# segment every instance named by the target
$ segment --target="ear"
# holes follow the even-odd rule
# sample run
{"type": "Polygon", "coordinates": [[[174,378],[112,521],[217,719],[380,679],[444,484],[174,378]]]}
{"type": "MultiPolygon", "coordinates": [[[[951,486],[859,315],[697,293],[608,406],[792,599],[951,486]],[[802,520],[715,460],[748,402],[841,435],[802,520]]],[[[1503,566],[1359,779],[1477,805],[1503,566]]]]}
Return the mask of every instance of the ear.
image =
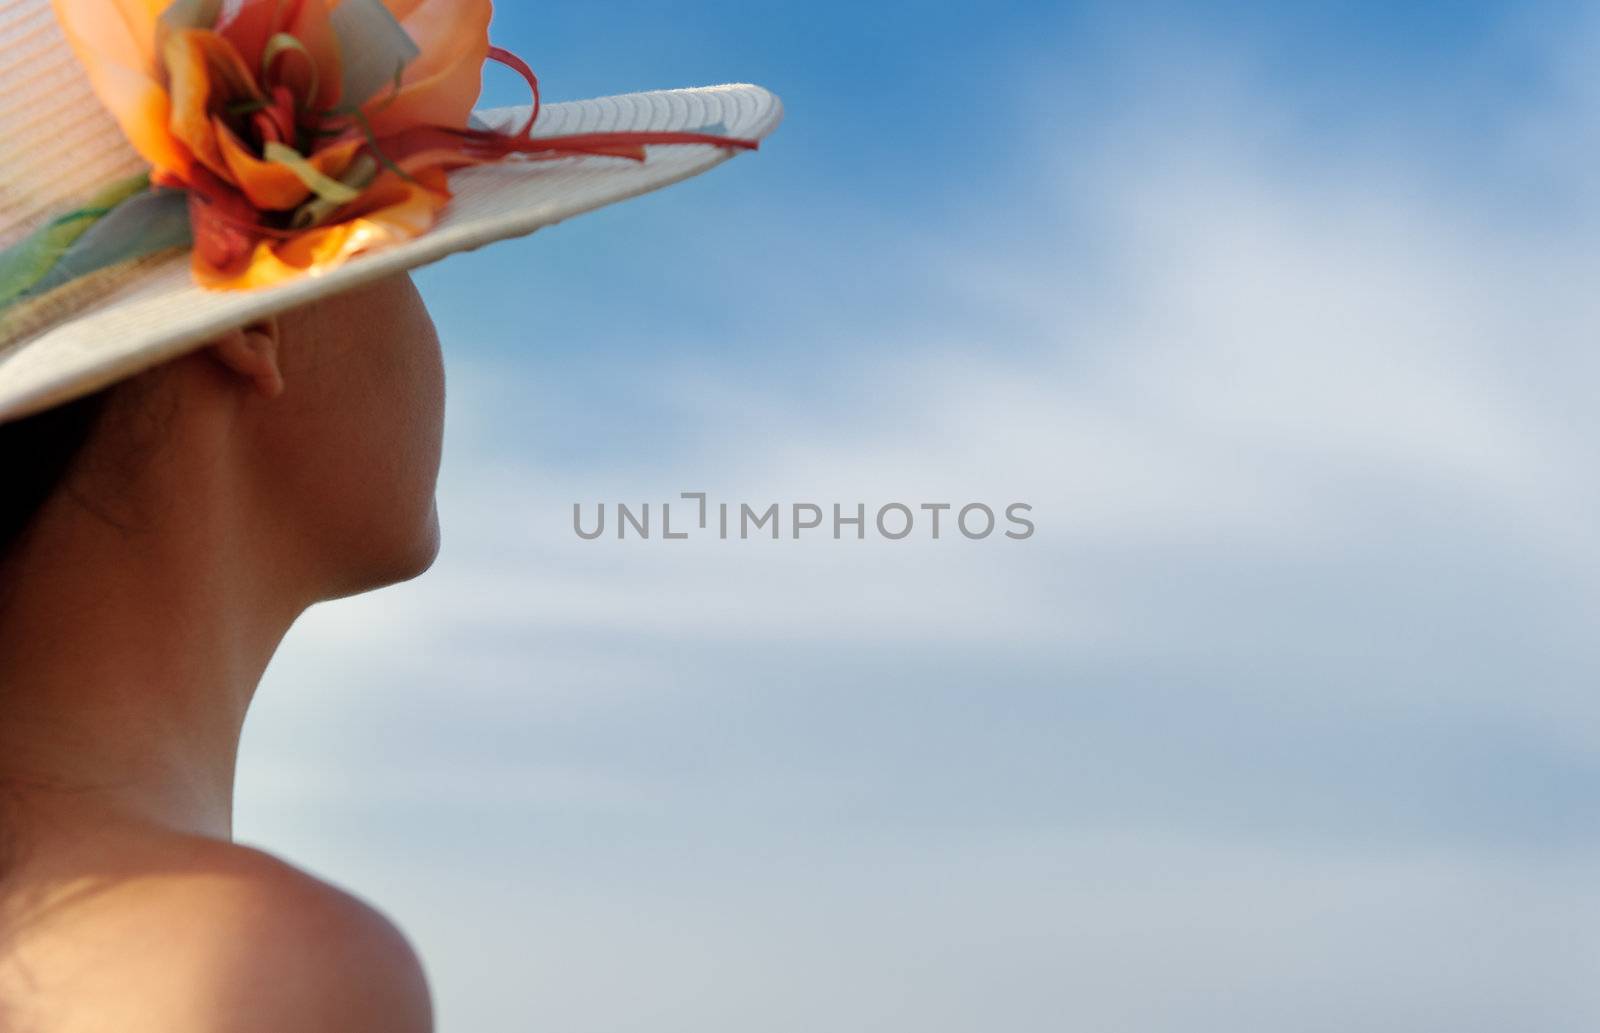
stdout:
{"type": "Polygon", "coordinates": [[[210,345],[210,354],[221,366],[235,376],[249,382],[251,389],[265,399],[272,400],[282,395],[285,389],[279,354],[280,332],[277,320],[267,320],[231,332],[210,345]]]}

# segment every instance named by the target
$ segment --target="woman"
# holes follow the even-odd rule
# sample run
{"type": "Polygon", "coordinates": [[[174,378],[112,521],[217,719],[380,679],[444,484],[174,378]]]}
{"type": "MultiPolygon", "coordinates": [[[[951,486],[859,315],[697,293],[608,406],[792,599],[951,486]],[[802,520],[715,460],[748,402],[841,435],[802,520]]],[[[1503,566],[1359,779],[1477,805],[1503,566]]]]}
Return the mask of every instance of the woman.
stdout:
{"type": "Polygon", "coordinates": [[[484,61],[494,58],[533,79],[525,64],[488,44],[489,0],[176,0],[15,0],[0,7],[0,135],[10,157],[0,188],[0,686],[0,1031],[417,1032],[432,1028],[428,993],[414,950],[376,910],[266,854],[231,843],[233,774],[242,725],[256,685],[283,636],[307,606],[417,577],[433,562],[440,538],[434,501],[445,393],[439,340],[404,270],[668,184],[709,168],[773,130],[781,109],[755,86],[673,92],[472,115],[484,61]]]}
{"type": "Polygon", "coordinates": [[[28,491],[6,496],[0,574],[0,779],[6,790],[0,824],[6,846],[0,885],[0,1028],[18,1031],[429,1030],[428,996],[415,955],[394,928],[372,908],[266,855],[231,844],[233,769],[245,713],[265,667],[290,625],[309,605],[413,578],[430,566],[440,540],[433,500],[443,416],[443,376],[437,338],[410,280],[401,275],[230,334],[208,347],[73,405],[0,429],[0,455],[27,468],[28,491]]]}

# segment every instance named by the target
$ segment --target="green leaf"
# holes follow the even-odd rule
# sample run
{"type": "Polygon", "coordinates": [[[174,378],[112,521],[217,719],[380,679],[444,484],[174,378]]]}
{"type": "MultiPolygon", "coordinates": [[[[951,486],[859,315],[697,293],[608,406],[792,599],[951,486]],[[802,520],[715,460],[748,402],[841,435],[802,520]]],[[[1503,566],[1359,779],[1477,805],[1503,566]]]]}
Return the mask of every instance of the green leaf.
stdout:
{"type": "Polygon", "coordinates": [[[29,292],[46,277],[73,245],[97,222],[125,201],[149,189],[148,173],[110,185],[98,193],[83,207],[49,221],[24,240],[0,253],[0,309],[7,307],[29,292]]]}
{"type": "Polygon", "coordinates": [[[346,204],[360,197],[359,191],[320,171],[306,158],[288,146],[274,141],[266,143],[263,154],[266,160],[286,167],[304,184],[320,198],[339,204],[346,204]]]}
{"type": "MultiPolygon", "coordinates": [[[[344,204],[320,197],[316,197],[296,210],[290,221],[290,227],[298,231],[310,229],[320,225],[333,215],[344,204]]],[[[379,165],[370,155],[362,154],[356,157],[340,182],[358,192],[364,191],[378,177],[379,165]]]]}
{"type": "Polygon", "coordinates": [[[48,273],[28,291],[26,296],[36,296],[106,268],[163,251],[193,246],[187,193],[173,190],[156,190],[135,195],[93,224],[61,257],[48,273]]]}

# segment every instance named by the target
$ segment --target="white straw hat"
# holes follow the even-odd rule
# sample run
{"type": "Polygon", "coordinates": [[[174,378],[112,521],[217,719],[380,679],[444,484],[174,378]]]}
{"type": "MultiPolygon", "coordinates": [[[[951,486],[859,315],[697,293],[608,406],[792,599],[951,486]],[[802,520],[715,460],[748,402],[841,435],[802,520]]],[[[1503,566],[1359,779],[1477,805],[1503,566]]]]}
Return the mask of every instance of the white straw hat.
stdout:
{"type": "MultiPolygon", "coordinates": [[[[333,293],[502,239],[524,235],[567,218],[671,184],[708,170],[737,152],[706,142],[649,145],[647,160],[584,155],[531,162],[518,156],[448,171],[449,199],[430,228],[411,239],[354,255],[348,261],[255,289],[213,289],[196,282],[189,252],[179,249],[134,257],[14,302],[0,312],[0,423],[65,403],[188,352],[227,331],[333,293]]],[[[0,0],[0,264],[67,212],[78,211],[109,184],[150,170],[104,102],[106,82],[92,81],[59,18],[49,0],[0,0]]],[[[532,139],[623,132],[693,132],[757,142],[775,129],[783,113],[777,97],[754,85],[731,85],[616,96],[588,101],[478,112],[473,124],[513,134],[539,109],[532,139]]],[[[163,7],[157,0],[99,0],[109,21],[120,6],[163,7]]],[[[176,9],[218,8],[204,0],[177,0],[176,9]]],[[[416,8],[417,0],[387,0],[389,8],[416,8]]]]}

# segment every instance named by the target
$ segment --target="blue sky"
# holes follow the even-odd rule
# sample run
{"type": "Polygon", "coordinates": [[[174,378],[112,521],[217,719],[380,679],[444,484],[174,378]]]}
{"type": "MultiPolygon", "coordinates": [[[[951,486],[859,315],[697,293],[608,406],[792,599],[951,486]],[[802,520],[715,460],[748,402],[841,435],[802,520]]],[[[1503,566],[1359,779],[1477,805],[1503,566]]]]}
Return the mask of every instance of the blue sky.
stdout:
{"type": "Polygon", "coordinates": [[[716,4],[585,4],[505,5],[496,35],[535,64],[551,99],[730,80],[756,80],[783,95],[790,116],[767,147],[690,183],[419,273],[449,354],[452,411],[441,501],[448,542],[438,567],[418,584],[313,611],[270,671],[244,744],[239,833],[374,899],[407,927],[429,964],[446,1030],[1392,1030],[1589,1030],[1600,1017],[1596,809],[1600,802],[1593,614],[1600,612],[1600,420],[1592,406],[1597,316],[1595,23],[1577,4],[872,4],[716,4]],[[1030,501],[1040,533],[1027,543],[583,543],[570,533],[572,503],[661,501],[698,489],[735,502],[1030,501]]]}

